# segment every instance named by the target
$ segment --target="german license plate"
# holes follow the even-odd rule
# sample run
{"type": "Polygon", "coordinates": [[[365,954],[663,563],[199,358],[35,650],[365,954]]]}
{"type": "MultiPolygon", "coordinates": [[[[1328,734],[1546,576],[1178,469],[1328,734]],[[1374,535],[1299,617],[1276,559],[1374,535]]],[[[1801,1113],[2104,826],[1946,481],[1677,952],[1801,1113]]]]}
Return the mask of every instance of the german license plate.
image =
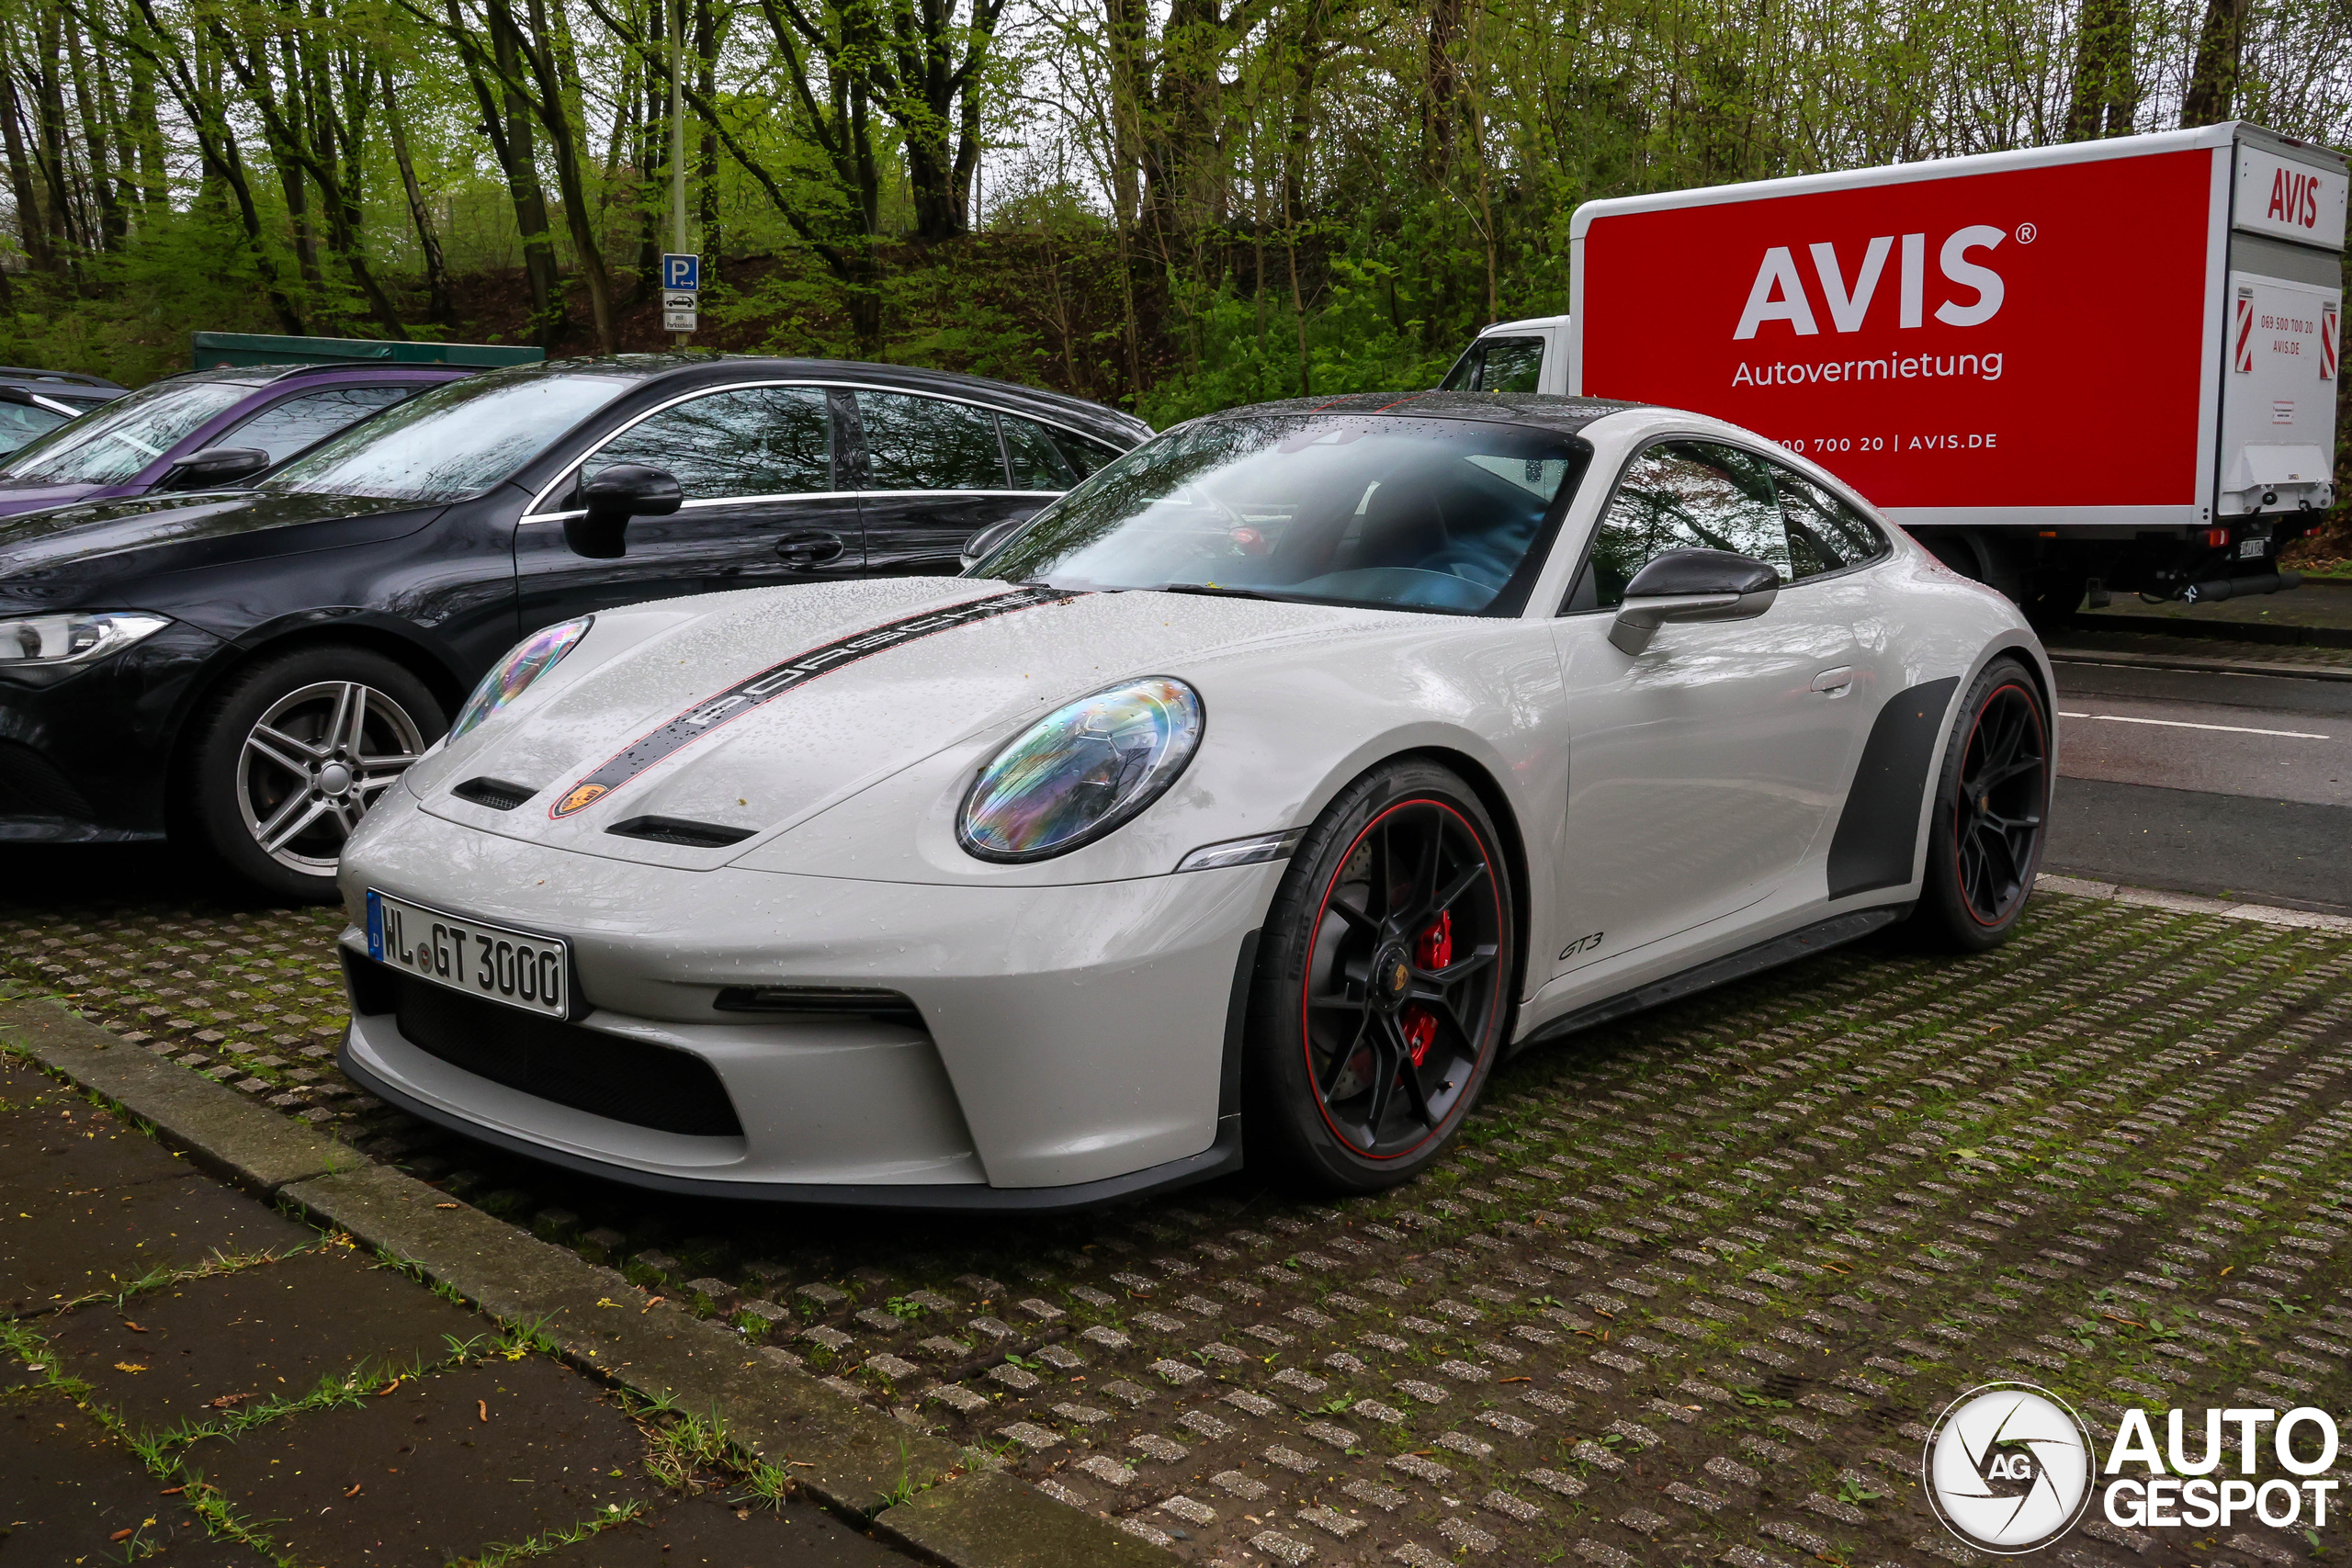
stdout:
{"type": "Polygon", "coordinates": [[[567,943],[442,912],[371,890],[367,893],[368,941],[370,956],[399,970],[448,988],[550,1017],[567,1018],[570,1005],[567,943]]]}
{"type": "Polygon", "coordinates": [[[2256,537],[2243,539],[2239,542],[2237,554],[2240,558],[2260,558],[2266,554],[2267,539],[2256,537]]]}

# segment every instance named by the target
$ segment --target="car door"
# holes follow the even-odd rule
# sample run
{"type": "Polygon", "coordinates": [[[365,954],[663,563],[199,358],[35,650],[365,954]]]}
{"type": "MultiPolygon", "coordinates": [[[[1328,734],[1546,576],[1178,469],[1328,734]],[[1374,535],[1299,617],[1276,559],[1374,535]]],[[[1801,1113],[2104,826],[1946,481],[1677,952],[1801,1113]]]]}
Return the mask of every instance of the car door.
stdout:
{"type": "Polygon", "coordinates": [[[1498,335],[1478,338],[1454,365],[1442,382],[1440,389],[1499,392],[1536,392],[1542,384],[1547,338],[1544,333],[1498,335]]]}
{"type": "Polygon", "coordinates": [[[862,388],[854,390],[854,411],[862,426],[865,470],[861,498],[869,572],[876,575],[955,575],[966,542],[986,528],[1035,513],[1069,484],[1069,464],[1047,461],[1028,432],[1021,433],[1024,485],[1016,487],[1006,463],[1006,444],[994,412],[978,405],[913,393],[862,388]]]}
{"type": "Polygon", "coordinates": [[[865,555],[856,494],[834,477],[840,458],[830,401],[823,389],[765,383],[701,391],[644,414],[605,438],[548,491],[550,502],[517,527],[515,550],[522,624],[526,630],[611,605],[661,597],[775,584],[833,581],[863,574],[865,555]],[[625,463],[660,468],[677,478],[685,500],[670,517],[635,517],[628,525],[626,556],[596,561],[573,553],[564,542],[561,522],[577,512],[578,487],[605,468],[625,463]]]}
{"type": "Polygon", "coordinates": [[[1864,705],[1850,699],[1860,656],[1848,598],[1827,584],[1797,581],[1814,563],[1791,559],[1789,529],[1768,459],[1720,442],[1676,439],[1653,443],[1629,459],[1600,517],[1555,629],[1570,715],[1570,761],[1562,895],[1572,939],[1555,957],[1554,974],[1616,959],[1760,903],[1816,848],[1850,768],[1864,705]],[[1682,547],[1726,549],[1767,561],[1787,583],[1765,615],[1744,622],[1667,624],[1640,656],[1623,655],[1607,638],[1626,582],[1653,555],[1682,547]]]}

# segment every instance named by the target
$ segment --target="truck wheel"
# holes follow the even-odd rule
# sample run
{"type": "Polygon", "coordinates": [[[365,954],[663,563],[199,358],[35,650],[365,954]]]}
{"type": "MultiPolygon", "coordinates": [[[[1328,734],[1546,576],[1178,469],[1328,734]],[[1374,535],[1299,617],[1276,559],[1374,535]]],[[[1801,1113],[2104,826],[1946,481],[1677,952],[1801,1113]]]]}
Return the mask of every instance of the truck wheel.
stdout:
{"type": "Polygon", "coordinates": [[[2054,572],[2040,575],[2034,590],[2020,606],[2029,623],[2044,640],[2071,625],[2076,611],[2082,606],[2088,582],[2087,574],[2076,572],[2054,572]]]}
{"type": "Polygon", "coordinates": [[[2042,852],[2051,786],[2049,724],[2044,704],[2026,668],[2013,658],[1996,659],[1971,686],[1957,712],[1932,805],[1925,883],[1914,921],[1924,942],[1949,950],[1981,953],[2007,940],[2029,898],[2042,852]]]}
{"type": "Polygon", "coordinates": [[[207,706],[197,726],[190,761],[192,824],[210,850],[239,880],[272,898],[311,903],[335,901],[334,872],[343,844],[364,814],[447,726],[439,703],[417,677],[383,655],[351,646],[319,646],[266,659],[232,679],[207,706]]]}
{"type": "Polygon", "coordinates": [[[1481,1094],[1510,1028],[1515,969],[1513,890],[1489,814],[1456,774],[1429,762],[1407,760],[1377,768],[1344,790],[1307,832],[1290,863],[1265,921],[1251,994],[1243,1071],[1250,1160],[1280,1166],[1304,1184],[1329,1192],[1369,1192],[1406,1180],[1440,1156],[1481,1094]]]}

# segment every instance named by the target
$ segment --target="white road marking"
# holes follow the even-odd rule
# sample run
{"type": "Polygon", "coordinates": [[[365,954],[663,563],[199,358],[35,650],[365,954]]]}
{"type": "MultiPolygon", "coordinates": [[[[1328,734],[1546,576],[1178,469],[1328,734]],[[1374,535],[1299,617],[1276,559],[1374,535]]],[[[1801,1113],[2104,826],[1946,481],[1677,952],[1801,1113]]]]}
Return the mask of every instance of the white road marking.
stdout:
{"type": "Polygon", "coordinates": [[[2071,718],[2090,718],[2105,722],[2117,722],[2218,732],[2248,734],[2276,738],[2325,739],[2333,739],[2325,734],[2289,731],[2257,728],[2218,725],[2113,715],[2095,715],[2088,713],[2060,710],[2057,716],[2071,718]]]}

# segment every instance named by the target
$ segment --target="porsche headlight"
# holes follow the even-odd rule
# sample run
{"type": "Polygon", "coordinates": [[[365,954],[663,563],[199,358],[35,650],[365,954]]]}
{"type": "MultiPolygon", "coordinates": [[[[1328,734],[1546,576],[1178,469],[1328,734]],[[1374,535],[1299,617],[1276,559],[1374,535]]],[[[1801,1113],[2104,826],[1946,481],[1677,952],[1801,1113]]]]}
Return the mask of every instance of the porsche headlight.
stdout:
{"type": "Polygon", "coordinates": [[[495,664],[470,695],[448,734],[453,742],[514,701],[535,681],[555,666],[582,638],[593,624],[594,616],[586,616],[542,629],[517,645],[495,664]]]}
{"type": "Polygon", "coordinates": [[[1196,749],[1204,725],[1200,697],[1188,684],[1171,677],[1153,677],[1112,687],[1072,702],[1036,723],[999,751],[979,773],[958,813],[958,840],[967,852],[983,860],[1010,863],[1038,860],[1074,850],[1110,832],[1142,811],[1176,781],[1196,749]]]}
{"type": "Polygon", "coordinates": [[[171,624],[168,617],[138,612],[93,612],[0,618],[0,667],[60,667],[89,662],[145,637],[171,624]]]}

